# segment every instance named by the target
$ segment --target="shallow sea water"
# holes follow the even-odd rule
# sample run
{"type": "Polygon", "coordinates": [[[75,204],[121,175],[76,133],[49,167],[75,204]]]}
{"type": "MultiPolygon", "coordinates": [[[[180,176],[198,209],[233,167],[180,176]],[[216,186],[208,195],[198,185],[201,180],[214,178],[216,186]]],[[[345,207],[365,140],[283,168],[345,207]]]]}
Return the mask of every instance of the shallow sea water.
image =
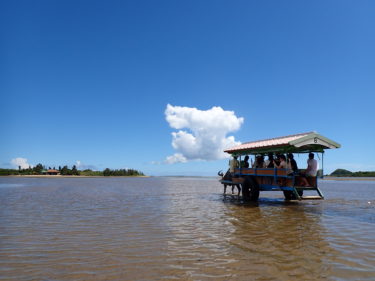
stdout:
{"type": "Polygon", "coordinates": [[[10,178],[0,178],[0,280],[375,280],[375,181],[320,181],[320,187],[327,199],[318,201],[284,202],[281,192],[263,192],[258,203],[245,204],[235,196],[224,196],[222,187],[215,178],[179,178],[175,177],[135,178],[10,178]]]}

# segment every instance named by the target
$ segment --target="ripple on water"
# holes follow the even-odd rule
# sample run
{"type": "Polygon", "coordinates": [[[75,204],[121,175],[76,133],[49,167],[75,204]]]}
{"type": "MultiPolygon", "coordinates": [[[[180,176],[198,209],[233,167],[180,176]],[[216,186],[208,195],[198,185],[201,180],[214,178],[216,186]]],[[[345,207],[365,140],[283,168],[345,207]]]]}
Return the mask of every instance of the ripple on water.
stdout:
{"type": "Polygon", "coordinates": [[[234,196],[223,197],[220,193],[222,189],[216,180],[195,178],[135,178],[59,179],[27,179],[7,178],[0,181],[0,280],[230,280],[372,280],[375,274],[374,217],[375,211],[373,205],[366,203],[374,198],[373,184],[364,187],[358,182],[349,186],[322,182],[322,188],[328,200],[311,202],[285,203],[278,193],[265,193],[257,204],[244,204],[234,196]],[[352,187],[362,191],[361,195],[352,194],[352,187]]]}

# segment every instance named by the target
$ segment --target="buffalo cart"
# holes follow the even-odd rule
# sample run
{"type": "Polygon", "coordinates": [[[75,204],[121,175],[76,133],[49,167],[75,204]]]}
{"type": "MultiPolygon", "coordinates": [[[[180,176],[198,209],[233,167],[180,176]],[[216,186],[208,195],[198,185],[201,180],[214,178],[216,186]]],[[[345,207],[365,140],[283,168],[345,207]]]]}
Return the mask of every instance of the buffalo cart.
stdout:
{"type": "Polygon", "coordinates": [[[299,134],[244,143],[226,150],[225,152],[238,159],[239,165],[230,175],[223,176],[219,181],[225,186],[236,186],[241,187],[243,200],[250,201],[257,201],[261,191],[282,191],[286,200],[309,200],[324,199],[323,194],[318,186],[318,177],[323,177],[323,163],[324,151],[327,149],[335,149],[341,147],[341,145],[315,132],[308,132],[299,134]],[[242,160],[245,155],[254,156],[263,156],[270,153],[275,154],[285,154],[289,153],[298,154],[303,154],[314,153],[320,156],[322,169],[318,171],[317,176],[305,176],[305,170],[301,170],[291,173],[291,169],[241,167],[242,160]],[[308,190],[317,192],[315,196],[303,196],[303,192],[308,190]]]}

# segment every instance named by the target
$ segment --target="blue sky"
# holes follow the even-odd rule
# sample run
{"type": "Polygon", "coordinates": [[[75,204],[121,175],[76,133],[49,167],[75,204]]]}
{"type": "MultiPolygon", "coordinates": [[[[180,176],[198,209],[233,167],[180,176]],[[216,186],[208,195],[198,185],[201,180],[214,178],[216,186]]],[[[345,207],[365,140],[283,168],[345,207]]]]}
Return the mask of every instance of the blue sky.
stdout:
{"type": "MultiPolygon", "coordinates": [[[[325,172],[331,172],[338,167],[353,170],[375,170],[374,127],[375,85],[375,1],[134,1],[66,1],[0,1],[0,116],[1,120],[0,167],[11,168],[13,159],[22,158],[30,165],[41,163],[52,166],[79,164],[81,168],[90,167],[101,170],[105,168],[132,168],[140,170],[149,175],[215,175],[218,170],[227,168],[227,159],[210,160],[185,157],[183,163],[166,164],[166,158],[181,151],[172,146],[173,135],[180,131],[166,120],[167,105],[208,115],[213,107],[221,108],[224,112],[243,120],[238,129],[228,127],[223,138],[242,142],[311,131],[315,131],[342,144],[342,149],[327,152],[325,158],[325,172]]],[[[183,129],[188,134],[194,135],[200,127],[196,124],[196,129],[189,127],[183,129]]],[[[210,134],[210,129],[204,128],[204,138],[210,134]]],[[[299,161],[304,166],[304,155],[299,161]]]]}

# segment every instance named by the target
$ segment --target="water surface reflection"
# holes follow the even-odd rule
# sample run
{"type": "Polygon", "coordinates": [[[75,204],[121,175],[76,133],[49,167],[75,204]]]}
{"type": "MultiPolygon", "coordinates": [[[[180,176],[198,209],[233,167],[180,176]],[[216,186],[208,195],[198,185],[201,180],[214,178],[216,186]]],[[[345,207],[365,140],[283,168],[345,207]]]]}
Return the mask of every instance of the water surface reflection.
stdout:
{"type": "MultiPolygon", "coordinates": [[[[207,178],[135,178],[47,179],[2,178],[0,184],[0,280],[231,280],[372,280],[375,273],[374,219],[375,209],[367,202],[374,193],[372,184],[366,190],[367,196],[347,196],[335,192],[343,186],[332,183],[322,184],[328,200],[296,203],[287,203],[276,193],[262,197],[258,204],[245,204],[231,196],[223,197],[221,187],[215,179],[207,178]]],[[[359,182],[358,189],[365,188],[359,182]]]]}

